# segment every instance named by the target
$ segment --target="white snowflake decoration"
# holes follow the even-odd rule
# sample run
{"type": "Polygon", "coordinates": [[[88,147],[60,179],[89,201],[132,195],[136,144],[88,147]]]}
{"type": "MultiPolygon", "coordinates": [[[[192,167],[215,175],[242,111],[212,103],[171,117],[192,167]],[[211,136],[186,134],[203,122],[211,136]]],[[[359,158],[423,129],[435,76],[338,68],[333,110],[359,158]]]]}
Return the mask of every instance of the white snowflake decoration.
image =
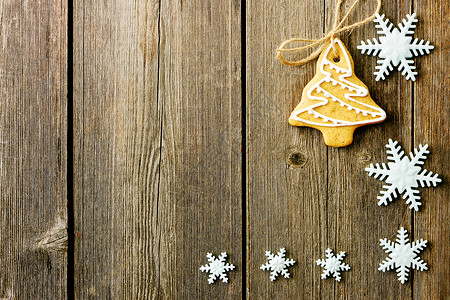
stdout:
{"type": "Polygon", "coordinates": [[[210,264],[200,266],[200,271],[205,272],[211,273],[209,276],[208,283],[210,284],[214,283],[215,280],[220,277],[220,279],[226,284],[228,280],[226,272],[234,269],[235,267],[233,264],[225,263],[227,255],[225,252],[222,252],[220,256],[217,258],[211,253],[207,253],[207,257],[210,264]]]}
{"type": "Polygon", "coordinates": [[[378,29],[378,35],[385,35],[379,38],[380,42],[374,38],[373,41],[367,39],[367,44],[363,41],[357,48],[361,50],[363,55],[367,49],[367,56],[373,52],[373,56],[377,55],[382,59],[377,61],[379,65],[375,67],[378,70],[373,73],[376,75],[376,81],[383,79],[393,70],[393,66],[398,67],[399,72],[403,70],[402,75],[406,75],[406,79],[414,81],[417,74],[414,70],[415,69],[414,62],[410,57],[429,54],[430,50],[434,48],[429,41],[425,42],[416,38],[413,42],[412,37],[407,35],[413,35],[415,26],[414,23],[418,22],[415,12],[411,15],[407,14],[407,20],[403,19],[403,23],[399,23],[397,28],[392,29],[393,25],[388,19],[384,20],[385,14],[381,15],[377,14],[374,22],[379,24],[374,26],[378,29]]]}
{"type": "Polygon", "coordinates": [[[326,249],[326,250],[326,259],[318,259],[316,262],[318,266],[325,268],[320,278],[324,279],[331,275],[335,278],[336,281],[340,282],[341,278],[340,271],[347,271],[351,268],[349,265],[342,262],[342,261],[345,256],[345,252],[340,252],[336,257],[330,248],[326,249]]]}
{"type": "Polygon", "coordinates": [[[397,195],[397,190],[399,194],[404,193],[403,199],[407,199],[406,204],[410,204],[410,209],[414,208],[417,212],[421,204],[419,193],[417,189],[418,185],[422,187],[426,187],[434,186],[441,181],[437,174],[433,174],[431,171],[427,173],[426,169],[421,170],[420,165],[423,165],[427,154],[429,153],[427,143],[425,146],[419,145],[419,150],[414,149],[415,154],[410,153],[410,158],[404,155],[404,151],[401,150],[401,146],[397,146],[398,142],[389,139],[387,146],[388,160],[393,161],[388,163],[388,168],[384,162],[381,167],[378,163],[374,166],[372,163],[366,170],[370,176],[384,180],[390,185],[383,185],[384,190],[380,192],[381,195],[377,197],[379,201],[378,205],[386,205],[394,199],[397,195]]]}
{"type": "Polygon", "coordinates": [[[275,281],[279,274],[283,275],[285,278],[289,278],[290,274],[288,270],[288,267],[293,265],[295,262],[294,260],[285,258],[286,251],[285,248],[281,248],[276,255],[267,250],[265,254],[269,260],[266,264],[261,266],[260,270],[270,270],[271,272],[270,281],[275,281]]]}
{"type": "Polygon", "coordinates": [[[380,244],[389,256],[380,265],[379,270],[384,272],[396,268],[399,281],[403,284],[407,281],[409,273],[409,268],[420,270],[420,271],[427,270],[427,265],[420,257],[416,256],[426,247],[427,241],[422,239],[419,241],[409,243],[407,232],[402,226],[397,234],[396,244],[386,239],[380,239],[380,244]]]}

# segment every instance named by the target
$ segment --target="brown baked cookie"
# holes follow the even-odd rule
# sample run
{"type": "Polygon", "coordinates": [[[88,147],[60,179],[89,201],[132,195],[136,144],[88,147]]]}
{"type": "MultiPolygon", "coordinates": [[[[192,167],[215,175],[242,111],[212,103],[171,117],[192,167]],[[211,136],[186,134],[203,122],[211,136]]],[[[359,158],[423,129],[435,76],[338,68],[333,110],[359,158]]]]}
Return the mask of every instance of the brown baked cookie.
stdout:
{"type": "Polygon", "coordinates": [[[321,131],[328,146],[339,147],[347,146],[352,143],[354,130],[360,126],[382,122],[386,117],[385,112],[371,99],[367,87],[355,76],[353,61],[348,51],[339,39],[334,39],[332,43],[322,52],[318,59],[316,76],[304,87],[301,101],[292,113],[289,119],[290,124],[296,126],[303,126],[315,128],[321,131]]]}

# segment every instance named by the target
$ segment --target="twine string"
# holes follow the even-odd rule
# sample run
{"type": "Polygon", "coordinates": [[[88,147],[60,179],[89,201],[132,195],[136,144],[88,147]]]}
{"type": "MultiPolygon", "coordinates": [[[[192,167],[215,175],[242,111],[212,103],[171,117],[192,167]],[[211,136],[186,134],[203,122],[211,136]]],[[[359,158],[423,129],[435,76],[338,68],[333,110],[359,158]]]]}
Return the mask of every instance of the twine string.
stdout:
{"type": "MultiPolygon", "coordinates": [[[[377,6],[374,12],[370,16],[363,20],[343,27],[343,25],[360,0],[355,0],[343,18],[339,22],[340,8],[344,0],[336,0],[336,7],[335,11],[334,24],[330,32],[321,38],[317,39],[294,38],[284,41],[276,51],[277,57],[284,65],[296,66],[304,64],[318,57],[328,44],[330,42],[332,42],[336,35],[342,32],[352,30],[352,29],[368,23],[374,19],[376,15],[380,10],[381,6],[381,0],[377,0],[377,6]],[[291,61],[284,58],[282,53],[289,52],[301,52],[314,47],[319,47],[312,53],[303,59],[291,61]],[[292,48],[286,48],[286,46],[292,43],[296,43],[299,42],[304,42],[309,43],[304,46],[292,48]]],[[[336,50],[333,43],[332,43],[335,55],[336,54],[336,50]]]]}

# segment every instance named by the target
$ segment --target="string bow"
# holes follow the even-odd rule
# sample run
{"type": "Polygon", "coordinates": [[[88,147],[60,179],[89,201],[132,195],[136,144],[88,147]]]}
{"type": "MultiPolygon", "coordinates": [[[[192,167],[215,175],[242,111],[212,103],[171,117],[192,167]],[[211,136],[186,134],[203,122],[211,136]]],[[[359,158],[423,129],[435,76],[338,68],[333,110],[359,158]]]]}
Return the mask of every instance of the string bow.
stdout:
{"type": "MultiPolygon", "coordinates": [[[[339,21],[340,9],[341,5],[344,0],[336,0],[336,6],[334,24],[331,31],[320,39],[313,40],[302,38],[294,38],[284,41],[276,51],[277,57],[283,64],[293,66],[301,65],[310,61],[319,56],[328,44],[333,41],[334,37],[341,32],[348,31],[352,29],[363,25],[373,20],[378,12],[379,13],[381,6],[381,0],[377,0],[377,6],[373,14],[359,22],[343,27],[343,25],[357,4],[361,0],[355,0],[354,2],[340,22],[339,21]],[[301,52],[317,46],[319,47],[307,57],[302,59],[293,61],[287,60],[283,57],[283,53],[288,52],[301,52]],[[306,42],[310,44],[301,47],[291,48],[284,48],[289,44],[293,43],[295,42],[306,42]]],[[[334,44],[332,43],[334,51],[334,44]]]]}

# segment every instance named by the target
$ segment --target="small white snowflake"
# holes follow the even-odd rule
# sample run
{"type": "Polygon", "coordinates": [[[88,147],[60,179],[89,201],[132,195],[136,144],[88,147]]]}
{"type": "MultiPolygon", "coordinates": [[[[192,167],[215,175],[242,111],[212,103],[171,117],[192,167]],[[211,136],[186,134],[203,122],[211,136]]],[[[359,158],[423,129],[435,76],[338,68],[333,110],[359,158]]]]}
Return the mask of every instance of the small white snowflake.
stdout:
{"type": "Polygon", "coordinates": [[[341,276],[340,271],[347,271],[351,268],[349,265],[342,262],[342,261],[345,256],[345,252],[341,252],[336,257],[330,248],[326,249],[326,259],[319,259],[315,262],[320,266],[325,268],[321,276],[322,280],[332,274],[336,281],[340,282],[341,276]]]}
{"type": "Polygon", "coordinates": [[[380,265],[379,270],[384,272],[396,268],[399,281],[403,284],[407,281],[409,269],[411,267],[420,271],[427,270],[427,265],[420,257],[416,256],[426,247],[427,241],[422,239],[419,241],[409,243],[407,232],[402,226],[397,234],[396,244],[386,239],[380,239],[380,246],[390,255],[380,265]]]}
{"type": "Polygon", "coordinates": [[[265,255],[266,255],[268,259],[268,263],[264,265],[261,266],[261,270],[270,270],[271,272],[270,280],[273,281],[277,278],[279,273],[285,277],[285,278],[289,278],[290,274],[288,271],[287,267],[292,266],[295,262],[294,260],[290,259],[286,259],[285,256],[286,251],[285,248],[281,248],[277,254],[277,255],[274,254],[269,251],[266,251],[265,255]]]}
{"type": "Polygon", "coordinates": [[[385,15],[376,14],[375,22],[379,24],[374,26],[378,29],[378,35],[384,35],[379,38],[380,42],[374,38],[373,43],[368,39],[367,44],[363,41],[357,48],[361,50],[363,55],[367,49],[367,56],[373,52],[373,56],[377,55],[382,59],[377,61],[379,65],[376,67],[377,71],[375,71],[376,81],[383,79],[393,70],[393,66],[398,66],[399,71],[403,70],[402,75],[406,75],[406,79],[414,81],[417,74],[414,70],[415,69],[414,62],[410,57],[428,54],[433,47],[428,40],[425,44],[423,40],[418,41],[417,37],[413,42],[411,35],[415,34],[413,30],[417,26],[413,24],[418,22],[415,12],[411,15],[407,14],[407,20],[403,19],[403,23],[399,23],[397,28],[392,29],[393,25],[388,19],[384,20],[385,15]]]}
{"type": "Polygon", "coordinates": [[[207,253],[207,257],[210,264],[200,266],[200,271],[205,272],[211,273],[209,276],[208,283],[210,284],[214,283],[215,280],[220,277],[220,279],[226,284],[228,280],[226,272],[234,269],[235,267],[233,264],[225,263],[227,255],[225,252],[222,252],[220,256],[217,258],[211,253],[207,253]]]}
{"type": "Polygon", "coordinates": [[[372,164],[365,170],[372,176],[382,181],[386,178],[386,183],[391,184],[382,187],[386,189],[380,192],[381,195],[377,197],[379,201],[378,205],[386,205],[394,199],[397,195],[397,190],[400,194],[404,193],[403,199],[407,199],[406,204],[410,204],[410,209],[418,210],[421,204],[420,200],[419,191],[416,189],[420,183],[420,187],[426,187],[434,186],[441,181],[437,174],[433,174],[431,171],[427,173],[426,169],[421,170],[419,165],[423,165],[427,154],[429,153],[427,143],[425,146],[419,145],[419,150],[414,149],[415,154],[410,153],[410,158],[404,155],[404,151],[401,150],[401,146],[397,146],[398,142],[389,139],[387,146],[388,160],[393,161],[388,163],[388,168],[384,162],[381,167],[378,163],[375,166],[372,164]]]}

